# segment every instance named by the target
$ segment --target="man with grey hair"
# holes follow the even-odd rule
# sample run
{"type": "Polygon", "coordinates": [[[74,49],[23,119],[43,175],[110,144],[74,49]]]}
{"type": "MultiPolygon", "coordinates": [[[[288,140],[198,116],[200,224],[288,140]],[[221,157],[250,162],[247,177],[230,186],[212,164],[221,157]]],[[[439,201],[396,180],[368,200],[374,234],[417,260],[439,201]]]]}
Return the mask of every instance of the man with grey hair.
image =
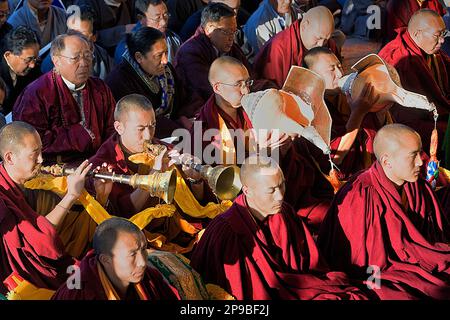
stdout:
{"type": "Polygon", "coordinates": [[[169,284],[158,270],[147,264],[147,241],[144,234],[135,224],[123,218],[113,217],[102,222],[96,229],[93,240],[93,250],[80,262],[81,288],[70,289],[66,284],[61,286],[51,299],[58,300],[174,300],[179,299],[176,289],[169,284]]]}
{"type": "Polygon", "coordinates": [[[51,52],[52,60],[55,66],[53,70],[45,74],[26,88],[18,98],[13,109],[13,119],[25,121],[35,127],[42,139],[44,159],[50,162],[75,162],[93,155],[100,146],[113,132],[113,115],[115,103],[112,93],[105,83],[100,79],[91,77],[93,55],[89,41],[81,34],[75,32],[58,36],[52,43],[51,52]]]}

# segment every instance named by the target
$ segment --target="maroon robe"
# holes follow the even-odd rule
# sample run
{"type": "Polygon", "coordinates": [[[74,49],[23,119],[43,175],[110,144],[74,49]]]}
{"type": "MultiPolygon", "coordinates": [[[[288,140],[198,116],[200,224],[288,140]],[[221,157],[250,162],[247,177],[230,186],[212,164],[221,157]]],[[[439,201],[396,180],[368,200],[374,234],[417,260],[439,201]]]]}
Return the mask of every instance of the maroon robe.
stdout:
{"type": "Polygon", "coordinates": [[[405,299],[431,297],[437,299],[450,299],[450,228],[448,217],[443,212],[431,187],[422,178],[414,183],[406,183],[399,193],[394,185],[386,176],[380,164],[376,161],[370,169],[352,177],[350,181],[340,189],[322,225],[318,240],[319,246],[332,268],[347,272],[351,277],[367,279],[369,275],[365,271],[370,264],[380,267],[381,289],[373,291],[383,299],[405,299]],[[404,202],[400,192],[404,193],[404,202]],[[408,203],[406,211],[404,203],[408,203]]]}
{"type": "MultiPolygon", "coordinates": [[[[302,66],[303,58],[307,52],[307,50],[302,43],[300,31],[300,24],[301,20],[297,20],[288,28],[277,34],[264,45],[255,57],[253,69],[257,79],[266,79],[275,83],[279,89],[281,89],[292,65],[302,66]]],[[[340,54],[333,39],[328,39],[328,46],[336,55],[340,60],[340,54]]]]}
{"type": "MultiPolygon", "coordinates": [[[[323,219],[328,209],[333,197],[333,191],[331,186],[323,176],[314,162],[313,158],[309,153],[319,150],[302,138],[296,140],[285,154],[281,156],[280,166],[284,174],[286,181],[286,188],[285,201],[294,207],[298,215],[305,219],[309,227],[315,232],[323,219]]],[[[238,121],[236,122],[221,109],[215,103],[214,95],[213,94],[200,111],[196,120],[202,122],[203,132],[209,129],[215,129],[219,130],[219,125],[218,114],[220,114],[229,129],[240,129],[245,130],[253,128],[251,122],[243,108],[238,108],[238,121]]],[[[201,153],[209,143],[219,143],[220,136],[215,136],[209,141],[202,141],[201,153]]],[[[196,151],[194,146],[198,143],[194,136],[193,129],[191,129],[191,137],[194,137],[192,145],[192,150],[196,151]]],[[[247,150],[245,156],[249,155],[247,150]]]]}
{"type": "MultiPolygon", "coordinates": [[[[194,116],[202,106],[209,98],[214,93],[208,79],[209,68],[214,60],[220,56],[208,37],[204,33],[203,29],[200,25],[195,34],[181,46],[177,52],[174,66],[182,87],[186,89],[187,97],[190,97],[179,111],[179,115],[185,115],[189,118],[194,116]]],[[[242,62],[250,73],[251,68],[245,56],[237,44],[233,44],[231,51],[225,55],[233,57],[242,62]]]]}
{"type": "MultiPolygon", "coordinates": [[[[191,152],[200,159],[203,159],[203,152],[208,145],[212,144],[218,147],[215,150],[219,151],[219,146],[221,146],[221,139],[220,134],[214,136],[209,140],[204,141],[203,136],[206,130],[213,129],[219,130],[219,115],[221,116],[228,129],[238,130],[239,129],[245,131],[252,128],[251,122],[243,108],[238,108],[237,111],[238,116],[236,121],[218,106],[215,101],[215,94],[212,94],[210,97],[200,110],[195,120],[201,122],[202,133],[201,140],[196,138],[194,131],[196,127],[193,126],[190,131],[191,141],[191,152]],[[201,143],[201,146],[197,146],[201,143]]],[[[240,163],[249,155],[247,151],[245,155],[238,163],[240,163]]],[[[237,149],[237,142],[235,138],[234,145],[237,149]]],[[[244,137],[240,137],[241,143],[243,143],[244,137]]]]}
{"type": "Polygon", "coordinates": [[[439,0],[425,0],[420,6],[417,0],[388,0],[386,8],[386,40],[389,41],[393,40],[401,29],[407,27],[410,19],[415,12],[421,9],[427,8],[437,12],[442,16],[446,13],[439,0]]]}
{"type": "Polygon", "coordinates": [[[29,206],[21,189],[10,177],[1,162],[0,170],[0,293],[4,294],[8,291],[2,282],[14,272],[23,278],[39,288],[46,288],[56,290],[65,280],[68,275],[66,271],[67,267],[74,263],[73,259],[65,254],[63,246],[55,228],[45,217],[38,214],[29,206]]]}
{"type": "Polygon", "coordinates": [[[344,273],[336,272],[330,272],[322,258],[307,227],[295,214],[289,205],[284,204],[281,213],[269,216],[262,223],[253,219],[247,205],[245,197],[241,195],[235,201],[232,207],[226,212],[214,219],[207,228],[191,257],[191,266],[202,275],[205,282],[219,285],[238,299],[365,299],[364,294],[354,287],[350,287],[348,279],[344,273]]]}
{"type": "MultiPolygon", "coordinates": [[[[427,55],[416,45],[406,29],[402,29],[394,41],[389,42],[379,53],[379,56],[384,59],[387,63],[395,67],[399,74],[404,89],[424,95],[432,102],[436,105],[440,117],[438,123],[439,142],[442,143],[447,125],[448,117],[450,110],[450,58],[443,51],[439,51],[436,55],[436,57],[442,83],[439,85],[434,76],[427,63],[427,55]]],[[[396,105],[390,110],[396,122],[402,123],[411,127],[417,131],[421,136],[424,150],[428,153],[431,133],[434,128],[434,122],[432,113],[427,111],[411,108],[407,108],[396,105]]]]}
{"type": "Polygon", "coordinates": [[[46,161],[53,162],[59,158],[64,162],[69,162],[83,160],[94,154],[100,146],[114,131],[114,115],[115,101],[110,90],[104,82],[97,78],[89,78],[82,92],[83,105],[85,118],[85,127],[80,124],[81,118],[78,105],[62,78],[52,70],[39,78],[28,86],[18,98],[13,109],[13,120],[19,120],[31,124],[38,132],[41,138],[43,146],[43,156],[46,161]],[[90,130],[93,137],[87,132],[86,127],[90,130]]]}
{"type": "MultiPolygon", "coordinates": [[[[53,296],[51,300],[108,300],[99,276],[98,269],[98,259],[93,250],[91,250],[78,265],[80,269],[81,281],[81,289],[69,289],[65,284],[60,287],[53,296]]],[[[148,300],[180,300],[179,296],[175,288],[170,285],[163,277],[161,273],[153,267],[147,266],[144,278],[140,283],[148,300]]],[[[141,300],[133,286],[131,284],[125,300],[141,300]]]]}
{"type": "MultiPolygon", "coordinates": [[[[347,180],[351,175],[356,173],[361,170],[365,169],[372,164],[375,159],[373,148],[373,141],[377,132],[384,124],[380,124],[375,113],[367,113],[363,120],[356,138],[350,149],[338,167],[340,171],[340,179],[347,180]],[[367,158],[365,160],[365,152],[367,158]]],[[[350,116],[350,107],[347,102],[345,95],[341,94],[334,97],[329,95],[325,96],[325,100],[332,119],[331,138],[331,155],[333,159],[336,156],[338,148],[343,136],[347,133],[346,125],[350,116]]],[[[329,170],[329,163],[326,158],[322,163],[322,167],[329,170]]]]}

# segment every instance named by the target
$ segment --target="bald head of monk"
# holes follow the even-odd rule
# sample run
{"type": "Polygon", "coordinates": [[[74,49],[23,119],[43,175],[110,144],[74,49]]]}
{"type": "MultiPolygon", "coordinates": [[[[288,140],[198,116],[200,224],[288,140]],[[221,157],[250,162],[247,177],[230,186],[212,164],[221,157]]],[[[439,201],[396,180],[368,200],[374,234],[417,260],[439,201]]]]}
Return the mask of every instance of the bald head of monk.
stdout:
{"type": "Polygon", "coordinates": [[[409,127],[401,124],[393,124],[385,126],[378,131],[375,137],[373,147],[377,160],[381,165],[386,175],[395,185],[400,186],[407,182],[416,182],[420,174],[420,168],[424,162],[421,159],[421,152],[422,146],[421,139],[418,133],[409,127]]]}
{"type": "Polygon", "coordinates": [[[154,137],[156,125],[156,119],[152,104],[149,99],[142,95],[138,94],[131,94],[122,98],[117,102],[114,114],[115,121],[114,124],[115,129],[120,137],[120,141],[126,152],[132,154],[142,152],[144,151],[144,141],[151,141],[154,137]]]}
{"type": "Polygon", "coordinates": [[[225,104],[231,106],[229,107],[237,108],[241,106],[241,98],[250,91],[250,86],[252,82],[250,79],[249,73],[245,66],[238,60],[232,57],[224,56],[216,59],[212,64],[210,68],[208,77],[211,85],[216,96],[216,101],[220,107],[225,104]]]}
{"type": "Polygon", "coordinates": [[[305,13],[300,24],[301,34],[301,39],[303,44],[307,50],[320,46],[326,46],[331,36],[334,31],[334,19],[332,14],[330,10],[323,6],[318,6],[312,8],[305,13]]]}
{"type": "Polygon", "coordinates": [[[3,161],[3,165],[11,178],[18,184],[21,185],[26,181],[32,178],[38,174],[41,165],[43,161],[42,156],[42,145],[40,137],[36,130],[30,125],[24,122],[19,121],[15,121],[4,126],[0,131],[0,154],[3,161]]]}
{"type": "Polygon", "coordinates": [[[147,266],[147,242],[145,237],[141,230],[133,223],[126,219],[114,217],[103,221],[97,228],[94,234],[93,241],[93,247],[99,263],[116,290],[121,295],[125,295],[129,285],[133,283],[139,283],[144,277],[147,266]]]}
{"type": "Polygon", "coordinates": [[[276,161],[268,157],[258,155],[254,155],[247,158],[241,167],[240,174],[240,178],[243,186],[242,190],[246,198],[248,206],[252,215],[258,220],[263,221],[267,216],[279,213],[282,205],[285,192],[285,181],[283,173],[276,161]]]}
{"type": "Polygon", "coordinates": [[[434,54],[440,50],[445,40],[444,36],[446,31],[446,26],[442,17],[435,11],[428,9],[422,9],[414,13],[409,22],[408,27],[408,31],[414,41],[422,50],[428,54],[434,54]]]}

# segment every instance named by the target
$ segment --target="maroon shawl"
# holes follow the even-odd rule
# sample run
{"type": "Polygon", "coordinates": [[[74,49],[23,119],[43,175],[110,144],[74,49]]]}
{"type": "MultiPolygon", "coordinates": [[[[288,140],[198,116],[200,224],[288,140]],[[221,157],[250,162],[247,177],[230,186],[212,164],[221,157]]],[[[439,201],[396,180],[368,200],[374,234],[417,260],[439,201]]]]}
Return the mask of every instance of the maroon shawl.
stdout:
{"type": "Polygon", "coordinates": [[[89,78],[82,92],[83,98],[86,126],[94,136],[93,140],[87,130],[80,124],[81,118],[78,105],[61,77],[51,70],[39,78],[27,87],[18,98],[13,109],[13,119],[26,122],[34,126],[42,139],[44,160],[53,161],[60,155],[64,162],[83,160],[93,154],[100,146],[114,131],[113,125],[114,121],[113,117],[115,105],[115,101],[110,90],[104,82],[97,78],[89,78]]]}
{"type": "MultiPolygon", "coordinates": [[[[78,265],[80,269],[81,281],[81,289],[69,289],[66,285],[62,285],[53,296],[51,300],[107,300],[107,298],[100,279],[97,267],[98,262],[97,257],[92,249],[78,265]]],[[[165,281],[160,272],[152,267],[148,266],[142,281],[140,282],[149,300],[179,300],[179,296],[175,288],[174,288],[166,281],[165,281]]],[[[139,300],[139,296],[135,292],[126,298],[139,300]]]]}
{"type": "MultiPolygon", "coordinates": [[[[302,42],[300,31],[300,24],[301,20],[297,20],[288,28],[277,34],[266,43],[261,49],[255,58],[253,69],[257,79],[266,79],[275,83],[280,90],[284,83],[290,69],[292,65],[302,66],[303,58],[307,51],[302,42]]],[[[329,47],[336,55],[340,60],[340,54],[333,39],[327,41],[329,47]]]]}
{"type": "Polygon", "coordinates": [[[35,212],[27,203],[23,193],[10,177],[1,163],[0,166],[0,289],[0,293],[4,294],[8,291],[2,282],[14,272],[37,287],[42,288],[57,289],[65,280],[67,267],[73,263],[73,259],[66,255],[61,241],[54,226],[44,217],[35,212]]]}
{"type": "Polygon", "coordinates": [[[375,162],[370,169],[352,177],[350,181],[340,189],[322,225],[318,241],[319,247],[332,267],[346,272],[351,276],[367,279],[366,269],[370,264],[380,267],[382,289],[374,291],[382,298],[388,299],[419,298],[430,297],[440,299],[450,299],[450,227],[448,219],[444,214],[431,187],[422,178],[414,183],[406,183],[401,190],[406,196],[409,210],[405,210],[400,193],[386,176],[379,163],[375,162]]]}
{"type": "Polygon", "coordinates": [[[365,297],[357,288],[351,287],[345,274],[338,272],[330,272],[321,257],[312,237],[307,228],[288,205],[283,206],[282,212],[268,217],[262,222],[255,223],[247,206],[245,197],[241,195],[235,201],[233,205],[228,211],[217,217],[210,223],[192,255],[191,264],[203,277],[204,281],[219,285],[238,299],[364,299],[365,297]]]}

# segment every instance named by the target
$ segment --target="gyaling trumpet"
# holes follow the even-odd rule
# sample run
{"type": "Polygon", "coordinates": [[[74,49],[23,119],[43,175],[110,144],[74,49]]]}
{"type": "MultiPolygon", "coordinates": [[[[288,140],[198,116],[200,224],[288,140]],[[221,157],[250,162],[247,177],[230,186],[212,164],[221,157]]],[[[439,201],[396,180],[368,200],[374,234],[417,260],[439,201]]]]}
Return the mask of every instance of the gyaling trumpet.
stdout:
{"type": "MultiPolygon", "coordinates": [[[[176,170],[170,170],[162,173],[158,172],[152,173],[148,175],[140,175],[136,174],[132,175],[127,175],[111,173],[97,173],[92,170],[87,174],[95,178],[96,178],[129,185],[134,188],[139,188],[148,191],[151,196],[159,197],[167,203],[172,203],[175,194],[177,173],[176,175],[176,170]]],[[[50,174],[56,176],[66,176],[75,172],[77,168],[71,168],[55,164],[51,166],[44,166],[40,168],[41,173],[50,174]]]]}

